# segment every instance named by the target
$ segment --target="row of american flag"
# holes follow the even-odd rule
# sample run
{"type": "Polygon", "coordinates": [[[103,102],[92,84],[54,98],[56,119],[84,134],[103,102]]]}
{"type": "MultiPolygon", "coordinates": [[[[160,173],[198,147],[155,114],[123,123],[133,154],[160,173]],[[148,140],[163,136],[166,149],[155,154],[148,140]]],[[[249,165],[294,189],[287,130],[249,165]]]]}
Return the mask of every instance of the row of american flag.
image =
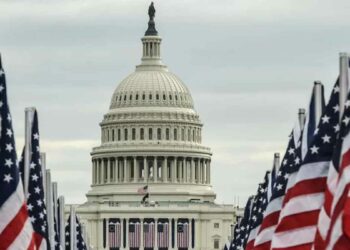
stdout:
{"type": "Polygon", "coordinates": [[[17,158],[15,139],[7,96],[7,88],[5,75],[0,58],[0,249],[49,249],[54,250],[65,249],[69,250],[82,249],[87,249],[83,236],[83,228],[75,214],[73,206],[67,222],[65,224],[64,207],[64,197],[57,197],[57,183],[52,183],[50,170],[46,170],[45,155],[41,153],[39,141],[38,115],[34,107],[26,109],[26,132],[25,145],[21,157],[17,158]]]}
{"type": "MultiPolygon", "coordinates": [[[[138,248],[144,247],[146,249],[152,249],[156,247],[159,249],[167,249],[171,247],[169,242],[171,229],[168,219],[161,219],[156,222],[154,219],[145,219],[142,223],[140,219],[130,219],[127,230],[129,247],[133,249],[138,248]]],[[[108,226],[108,244],[110,249],[113,250],[125,247],[122,243],[123,239],[123,234],[125,229],[122,229],[122,224],[120,220],[111,218],[109,221],[108,226]]],[[[189,223],[187,219],[180,219],[177,223],[176,229],[177,243],[177,247],[183,249],[188,249],[190,246],[190,230],[189,223]]]]}
{"type": "Polygon", "coordinates": [[[340,53],[340,74],[333,87],[328,103],[325,104],[323,85],[319,82],[315,82],[310,101],[308,112],[300,111],[296,124],[292,129],[286,151],[280,165],[275,163],[271,171],[267,171],[262,182],[258,186],[256,194],[248,199],[242,217],[237,223],[234,228],[232,240],[225,245],[225,249],[235,250],[244,249],[306,250],[311,249],[319,250],[324,249],[350,249],[350,105],[349,82],[349,56],[345,53],[340,53]]]}

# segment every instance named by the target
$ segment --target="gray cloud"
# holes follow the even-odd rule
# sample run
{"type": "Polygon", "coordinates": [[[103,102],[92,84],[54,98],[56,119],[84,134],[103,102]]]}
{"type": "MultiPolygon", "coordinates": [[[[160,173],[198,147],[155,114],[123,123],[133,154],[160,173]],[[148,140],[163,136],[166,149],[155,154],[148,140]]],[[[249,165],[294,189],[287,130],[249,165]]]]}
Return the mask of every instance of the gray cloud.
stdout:
{"type": "MultiPolygon", "coordinates": [[[[204,124],[204,143],[213,149],[213,186],[218,195],[218,202],[231,203],[235,195],[241,196],[241,203],[250,194],[255,192],[257,183],[263,179],[264,171],[272,166],[273,152],[283,152],[287,142],[287,137],[295,121],[297,109],[306,106],[314,79],[325,82],[327,97],[338,72],[338,52],[349,50],[350,39],[348,10],[350,6],[349,1],[318,1],[272,0],[246,1],[242,0],[161,1],[155,2],[157,10],[156,19],[158,29],[163,38],[162,52],[164,61],[191,89],[197,109],[204,124]]],[[[36,106],[39,111],[42,147],[47,153],[48,163],[53,173],[53,178],[59,182],[59,189],[66,197],[69,202],[82,202],[89,187],[91,175],[90,152],[92,146],[99,143],[100,133],[98,124],[108,109],[111,96],[118,83],[134,70],[134,66],[140,62],[141,48],[140,39],[146,29],[148,1],[76,0],[28,1],[0,1],[1,14],[0,18],[0,47],[8,80],[11,109],[14,119],[18,151],[22,147],[24,130],[24,106],[36,106]],[[74,176],[80,176],[78,188],[74,176]]]]}

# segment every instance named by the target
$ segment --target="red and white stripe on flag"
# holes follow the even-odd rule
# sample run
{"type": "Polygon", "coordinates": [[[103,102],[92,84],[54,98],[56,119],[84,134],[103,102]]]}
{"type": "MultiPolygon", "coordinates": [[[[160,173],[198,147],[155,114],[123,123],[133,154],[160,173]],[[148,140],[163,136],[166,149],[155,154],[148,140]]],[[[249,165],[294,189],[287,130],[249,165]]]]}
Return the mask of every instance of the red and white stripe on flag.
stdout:
{"type": "Polygon", "coordinates": [[[178,248],[188,248],[189,246],[189,226],[187,222],[183,223],[178,223],[177,230],[177,242],[178,248]],[[182,226],[182,230],[181,228],[182,226]]]}
{"type": "Polygon", "coordinates": [[[147,248],[153,248],[154,246],[155,229],[155,225],[154,222],[149,223],[145,222],[144,223],[144,233],[143,231],[144,247],[147,248]]]}
{"type": "Polygon", "coordinates": [[[350,132],[344,138],[342,147],[341,156],[341,160],[339,172],[339,177],[336,190],[335,191],[332,204],[331,211],[330,229],[329,229],[327,237],[327,249],[349,249],[350,243],[350,132]]]}
{"type": "Polygon", "coordinates": [[[130,222],[129,227],[129,244],[130,248],[139,248],[140,246],[141,230],[141,226],[140,222],[135,222],[137,223],[130,222]]]}
{"type": "Polygon", "coordinates": [[[120,248],[121,246],[121,226],[120,222],[112,223],[110,221],[109,226],[109,238],[108,236],[109,243],[109,247],[112,248],[120,248]]]}
{"type": "Polygon", "coordinates": [[[166,221],[166,223],[158,223],[158,228],[157,237],[158,247],[161,248],[168,248],[169,246],[169,225],[166,221]]]}

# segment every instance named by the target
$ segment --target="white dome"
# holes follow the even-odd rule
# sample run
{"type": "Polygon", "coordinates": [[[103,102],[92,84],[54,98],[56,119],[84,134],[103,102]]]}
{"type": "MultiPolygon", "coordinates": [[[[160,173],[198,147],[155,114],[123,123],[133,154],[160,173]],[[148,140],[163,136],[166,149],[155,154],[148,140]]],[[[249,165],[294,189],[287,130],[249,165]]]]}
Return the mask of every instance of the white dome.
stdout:
{"type": "Polygon", "coordinates": [[[131,74],[121,82],[113,94],[110,107],[112,109],[120,107],[141,106],[159,106],[176,107],[193,108],[193,101],[190,93],[188,89],[180,79],[175,74],[162,70],[147,70],[143,71],[137,71],[131,74]]]}

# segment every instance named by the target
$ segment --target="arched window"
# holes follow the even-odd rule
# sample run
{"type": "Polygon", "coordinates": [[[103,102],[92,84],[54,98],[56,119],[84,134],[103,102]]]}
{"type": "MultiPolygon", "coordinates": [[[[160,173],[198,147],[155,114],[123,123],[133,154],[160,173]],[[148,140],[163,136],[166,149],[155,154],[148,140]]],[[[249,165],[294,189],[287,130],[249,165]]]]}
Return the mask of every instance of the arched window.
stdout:
{"type": "Polygon", "coordinates": [[[159,94],[156,94],[156,100],[159,100],[159,94]]]}
{"type": "Polygon", "coordinates": [[[169,99],[172,100],[172,96],[170,95],[169,94],[169,99]]]}
{"type": "Polygon", "coordinates": [[[157,140],[161,140],[161,132],[162,132],[160,127],[159,129],[158,127],[157,132],[157,140]]]}
{"type": "Polygon", "coordinates": [[[149,94],[149,100],[152,100],[152,94],[149,94]]]}
{"type": "Polygon", "coordinates": [[[121,131],[122,130],[118,129],[118,138],[117,138],[119,142],[121,139],[121,131]]]}
{"type": "Polygon", "coordinates": [[[142,100],[145,100],[145,94],[142,95],[142,100]]]}
{"type": "Polygon", "coordinates": [[[151,128],[149,128],[149,140],[152,140],[153,138],[153,129],[151,128]]]}
{"type": "Polygon", "coordinates": [[[134,128],[132,128],[132,140],[136,140],[136,129],[134,128]]]}
{"type": "Polygon", "coordinates": [[[137,93],[135,99],[138,100],[139,95],[137,93]]]}
{"type": "Polygon", "coordinates": [[[166,140],[170,140],[170,132],[169,128],[166,128],[166,140]]]}
{"type": "Polygon", "coordinates": [[[107,141],[109,141],[109,129],[107,129],[107,141]]]}
{"type": "Polygon", "coordinates": [[[166,100],[166,95],[164,93],[163,98],[163,100],[166,100]]]}
{"type": "Polygon", "coordinates": [[[185,139],[185,130],[183,127],[181,130],[181,140],[184,141],[185,139]]]}
{"type": "Polygon", "coordinates": [[[125,141],[128,140],[128,130],[126,127],[124,130],[124,139],[125,141]]]}
{"type": "Polygon", "coordinates": [[[175,96],[175,100],[177,101],[178,100],[178,96],[176,94],[175,96]]]}
{"type": "Polygon", "coordinates": [[[178,129],[174,128],[174,140],[178,140],[177,130],[178,129]]]}
{"type": "Polygon", "coordinates": [[[115,139],[115,132],[113,128],[112,130],[112,141],[116,140],[115,139]]]}
{"type": "Polygon", "coordinates": [[[121,101],[122,97],[123,96],[119,96],[119,101],[121,101]]]}
{"type": "Polygon", "coordinates": [[[132,100],[132,95],[130,95],[129,99],[132,100]]]}
{"type": "Polygon", "coordinates": [[[144,128],[141,128],[140,131],[140,139],[143,140],[144,140],[144,128]]]}
{"type": "Polygon", "coordinates": [[[124,101],[126,101],[127,96],[125,94],[124,97],[124,101]]]}

